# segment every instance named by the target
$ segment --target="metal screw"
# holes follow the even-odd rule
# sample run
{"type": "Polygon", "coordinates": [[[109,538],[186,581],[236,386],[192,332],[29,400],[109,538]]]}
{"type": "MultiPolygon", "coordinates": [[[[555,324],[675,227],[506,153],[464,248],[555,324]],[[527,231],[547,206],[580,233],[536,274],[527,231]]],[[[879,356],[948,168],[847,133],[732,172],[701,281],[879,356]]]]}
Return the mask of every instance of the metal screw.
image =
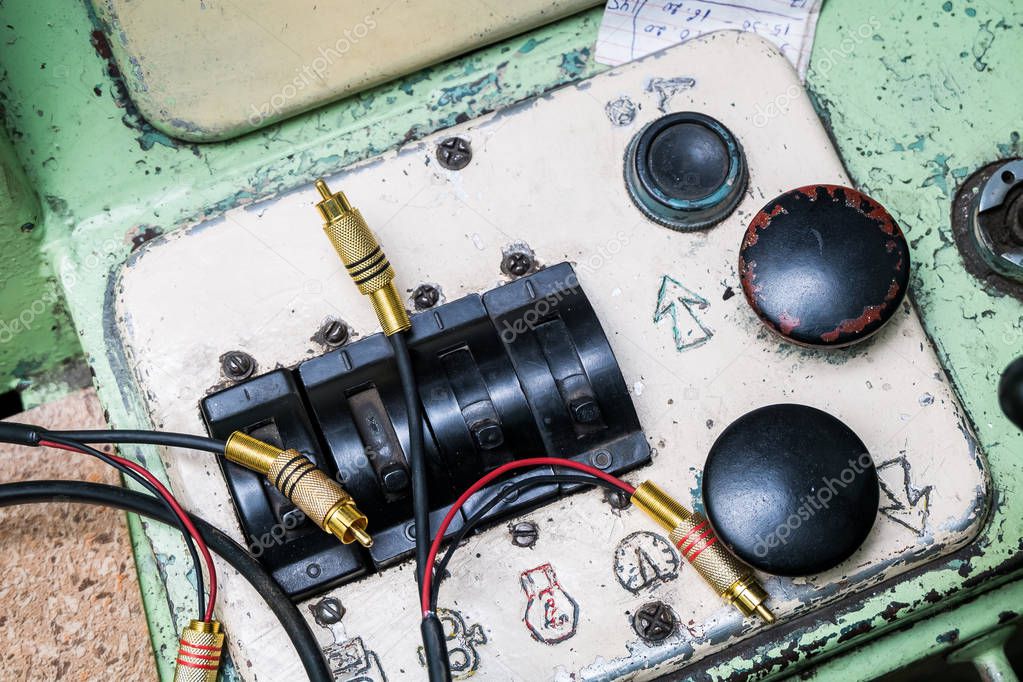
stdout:
{"type": "Polygon", "coordinates": [[[462,169],[468,165],[472,158],[472,152],[471,147],[468,141],[459,137],[452,137],[444,140],[438,145],[436,155],[441,166],[447,169],[456,171],[462,169]]]}
{"type": "Polygon", "coordinates": [[[223,373],[229,379],[233,381],[241,381],[250,377],[255,371],[256,367],[256,363],[252,356],[241,351],[231,351],[221,356],[220,360],[223,373]]]}
{"type": "Polygon", "coordinates": [[[409,484],[409,478],[408,474],[402,466],[399,465],[384,469],[381,476],[382,486],[387,493],[398,493],[406,489],[409,484]]]}
{"type": "Polygon", "coordinates": [[[530,548],[534,546],[538,539],[539,533],[537,525],[532,522],[526,521],[517,523],[510,527],[511,539],[513,545],[524,548],[530,548]]]}
{"type": "Polygon", "coordinates": [[[591,462],[593,466],[603,470],[610,468],[613,462],[613,457],[609,451],[605,450],[599,450],[591,455],[591,462]]]}
{"type": "Polygon", "coordinates": [[[415,542],[416,532],[415,522],[411,522],[405,525],[404,534],[407,540],[411,542],[415,542]]]}
{"type": "Polygon", "coordinates": [[[484,419],[474,423],[470,428],[474,439],[478,447],[485,450],[497,448],[503,444],[503,432],[499,424],[491,419],[484,419]]]}
{"type": "Polygon", "coordinates": [[[341,621],[345,614],[346,610],[338,599],[332,598],[326,598],[311,607],[315,619],[318,625],[325,626],[335,624],[341,621]]]}
{"type": "Polygon", "coordinates": [[[319,335],[327,345],[334,346],[339,346],[347,343],[350,337],[350,331],[346,323],[342,320],[328,320],[321,328],[319,335]]]}
{"type": "Polygon", "coordinates": [[[307,575],[311,578],[316,578],[320,576],[321,572],[321,566],[317,563],[311,563],[307,565],[306,570],[307,575]]]}
{"type": "Polygon", "coordinates": [[[523,276],[530,272],[534,267],[534,262],[533,258],[530,254],[520,251],[513,251],[505,255],[502,264],[502,270],[514,276],[519,277],[523,276]]]}
{"type": "Polygon", "coordinates": [[[507,494],[504,494],[512,488],[511,484],[507,484],[501,487],[502,498],[505,503],[513,503],[519,498],[520,490],[511,490],[511,492],[507,494]]]}
{"type": "Polygon", "coordinates": [[[440,292],[438,288],[431,284],[422,284],[413,291],[413,299],[414,305],[417,310],[425,310],[433,307],[440,301],[440,292]]]}
{"type": "Polygon", "coordinates": [[[643,605],[635,614],[633,618],[633,627],[637,634],[645,640],[655,642],[664,640],[676,630],[677,619],[673,611],[665,603],[658,601],[643,605]]]}
{"type": "Polygon", "coordinates": [[[628,507],[630,503],[629,496],[624,493],[624,491],[617,490],[615,491],[607,490],[605,493],[605,500],[612,508],[620,510],[628,507]]]}
{"type": "Polygon", "coordinates": [[[573,419],[580,424],[592,424],[600,419],[600,412],[599,407],[596,402],[592,397],[581,397],[570,402],[570,409],[573,419]]]}

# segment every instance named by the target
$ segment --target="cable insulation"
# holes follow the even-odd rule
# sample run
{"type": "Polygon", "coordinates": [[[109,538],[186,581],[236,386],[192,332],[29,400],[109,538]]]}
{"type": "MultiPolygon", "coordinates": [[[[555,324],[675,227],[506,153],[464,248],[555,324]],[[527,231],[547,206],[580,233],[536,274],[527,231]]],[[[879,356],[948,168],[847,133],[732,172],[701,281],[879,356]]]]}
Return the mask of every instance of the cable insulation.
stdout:
{"type": "MultiPolygon", "coordinates": [[[[245,549],[226,534],[199,517],[188,517],[208,545],[247,580],[275,615],[297,652],[308,677],[313,682],[333,682],[333,676],[324,658],[319,644],[302,615],[277,583],[245,549]]],[[[0,506],[10,506],[22,504],[71,501],[118,508],[170,524],[176,518],[155,499],[140,493],[109,485],[64,480],[60,481],[32,481],[17,483],[0,484],[0,506]]]]}
{"type": "MultiPolygon", "coordinates": [[[[148,483],[159,497],[165,500],[185,528],[187,535],[192,538],[206,565],[209,582],[209,596],[204,609],[200,606],[200,613],[205,621],[212,621],[217,592],[217,579],[215,565],[208,548],[201,535],[195,527],[189,516],[166,487],[149,471],[136,463],[116,455],[102,453],[86,446],[62,439],[52,440],[41,440],[39,445],[85,454],[99,455],[101,459],[105,457],[119,466],[134,472],[148,483]]],[[[197,565],[197,573],[201,572],[201,568],[197,565]]]]}
{"type": "Polygon", "coordinates": [[[432,569],[447,529],[461,508],[470,497],[491,482],[508,472],[517,469],[539,466],[548,466],[563,467],[582,471],[610,483],[631,496],[635,493],[635,488],[620,479],[589,465],[571,460],[552,457],[536,457],[512,461],[500,466],[482,477],[467,489],[450,508],[435,533],[429,552],[426,565],[428,569],[423,574],[420,597],[423,617],[429,617],[432,590],[431,585],[433,573],[432,569]]]}

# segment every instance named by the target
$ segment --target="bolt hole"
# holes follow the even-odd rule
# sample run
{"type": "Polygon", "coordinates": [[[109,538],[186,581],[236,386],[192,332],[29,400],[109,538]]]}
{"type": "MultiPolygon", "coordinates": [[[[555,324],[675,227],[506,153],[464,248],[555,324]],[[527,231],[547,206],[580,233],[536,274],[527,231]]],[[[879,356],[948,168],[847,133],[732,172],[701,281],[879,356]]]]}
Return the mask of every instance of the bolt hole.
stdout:
{"type": "Polygon", "coordinates": [[[1006,184],[1011,184],[1015,182],[1016,178],[1014,174],[1010,170],[1006,170],[1001,173],[1001,177],[1002,181],[1006,184]]]}

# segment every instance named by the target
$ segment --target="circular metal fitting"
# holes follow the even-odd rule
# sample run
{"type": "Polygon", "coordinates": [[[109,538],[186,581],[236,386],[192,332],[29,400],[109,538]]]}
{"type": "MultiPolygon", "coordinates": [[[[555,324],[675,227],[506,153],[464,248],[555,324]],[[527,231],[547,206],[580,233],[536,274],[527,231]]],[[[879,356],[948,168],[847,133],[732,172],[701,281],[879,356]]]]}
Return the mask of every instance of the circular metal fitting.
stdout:
{"type": "Polygon", "coordinates": [[[998,274],[1018,282],[1023,282],[1023,160],[1015,159],[995,168],[973,198],[970,215],[970,229],[974,245],[978,254],[991,269],[998,274]]]}
{"type": "Polygon", "coordinates": [[[707,228],[727,218],[742,199],[748,180],[748,173],[745,156],[737,139],[722,123],[708,116],[693,112],[681,112],[666,115],[648,124],[633,139],[626,150],[624,174],[627,188],[634,203],[648,218],[666,227],[680,231],[693,231],[707,228]]]}

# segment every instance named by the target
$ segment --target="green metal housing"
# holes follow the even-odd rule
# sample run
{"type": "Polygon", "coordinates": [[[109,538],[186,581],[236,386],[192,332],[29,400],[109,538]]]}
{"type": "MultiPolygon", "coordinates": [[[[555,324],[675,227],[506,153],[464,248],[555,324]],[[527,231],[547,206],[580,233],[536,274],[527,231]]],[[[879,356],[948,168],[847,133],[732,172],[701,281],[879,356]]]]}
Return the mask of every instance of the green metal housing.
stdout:
{"type": "MultiPolygon", "coordinates": [[[[102,29],[83,2],[36,1],[0,4],[4,50],[0,56],[0,107],[8,139],[0,142],[0,322],[0,377],[6,386],[60,386],[75,382],[66,370],[78,353],[76,333],[113,426],[145,426],[145,413],[124,359],[108,343],[104,308],[113,274],[135,247],[170,229],[308,183],[310,179],[448,126],[603,70],[592,58],[600,11],[584,13],[234,140],[202,145],[179,142],[148,126],[125,96],[102,29]],[[5,335],[22,315],[32,323],[5,335]]],[[[990,161],[1023,154],[1020,132],[1023,93],[1017,82],[1023,43],[1023,5],[962,0],[911,0],[904,2],[829,0],[822,11],[807,85],[857,185],[886,205],[905,230],[915,257],[911,294],[988,457],[995,493],[989,523],[973,545],[918,572],[871,591],[864,601],[818,611],[747,647],[718,657],[709,672],[724,679],[792,673],[813,664],[811,675],[825,679],[871,678],[993,632],[995,644],[1023,609],[1023,438],[998,410],[996,388],[1000,372],[1023,349],[1023,306],[1014,298],[992,294],[965,271],[951,235],[950,208],[957,184],[990,161]]],[[[129,522],[161,677],[171,679],[177,633],[188,618],[189,577],[171,558],[183,550],[175,532],[132,518],[129,522]]],[[[1000,647],[981,645],[963,654],[1000,666],[1000,647]]],[[[151,467],[161,467],[155,452],[141,449],[136,453],[151,467]]]]}

